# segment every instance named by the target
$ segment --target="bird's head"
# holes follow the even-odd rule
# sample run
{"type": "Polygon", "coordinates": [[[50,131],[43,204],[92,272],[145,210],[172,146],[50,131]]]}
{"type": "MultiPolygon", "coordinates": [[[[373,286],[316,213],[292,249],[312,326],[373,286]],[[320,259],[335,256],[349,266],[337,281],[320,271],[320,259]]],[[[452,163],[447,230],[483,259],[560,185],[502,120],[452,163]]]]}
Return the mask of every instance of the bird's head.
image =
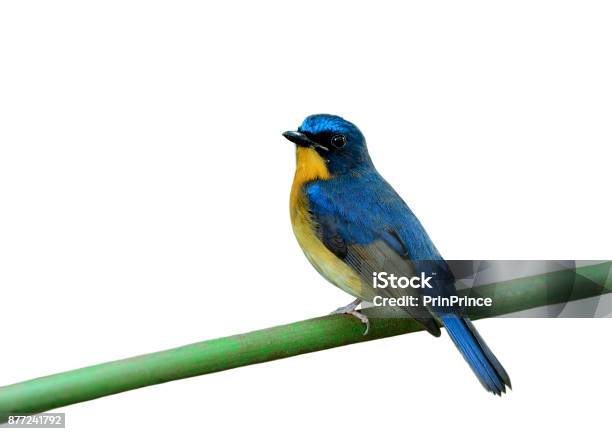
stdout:
{"type": "Polygon", "coordinates": [[[295,144],[298,149],[303,148],[309,149],[315,152],[320,156],[331,176],[345,173],[368,166],[372,164],[368,152],[365,139],[363,135],[356,125],[338,116],[325,114],[317,114],[306,117],[297,131],[287,131],[282,135],[295,144]]]}

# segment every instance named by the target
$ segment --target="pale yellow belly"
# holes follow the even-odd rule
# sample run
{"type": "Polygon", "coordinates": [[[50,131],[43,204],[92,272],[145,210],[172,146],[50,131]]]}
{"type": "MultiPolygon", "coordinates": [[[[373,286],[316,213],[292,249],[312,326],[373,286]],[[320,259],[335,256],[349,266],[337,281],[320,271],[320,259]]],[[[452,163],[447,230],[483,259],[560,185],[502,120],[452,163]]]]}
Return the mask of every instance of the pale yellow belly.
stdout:
{"type": "Polygon", "coordinates": [[[297,205],[291,210],[292,218],[292,225],[295,236],[306,257],[317,271],[330,282],[343,290],[356,297],[368,300],[370,297],[366,288],[362,283],[360,276],[350,267],[325,247],[325,245],[318,239],[311,226],[309,216],[307,212],[302,211],[303,207],[297,205]]]}

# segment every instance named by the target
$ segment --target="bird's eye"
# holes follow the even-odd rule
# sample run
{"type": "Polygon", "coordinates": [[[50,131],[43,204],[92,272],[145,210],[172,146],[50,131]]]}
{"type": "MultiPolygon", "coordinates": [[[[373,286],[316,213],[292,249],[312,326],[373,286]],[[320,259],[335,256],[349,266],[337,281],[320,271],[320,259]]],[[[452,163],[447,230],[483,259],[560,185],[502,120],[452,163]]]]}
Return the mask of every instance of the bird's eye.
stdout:
{"type": "Polygon", "coordinates": [[[338,134],[339,135],[334,135],[331,139],[331,144],[334,148],[338,149],[343,148],[346,144],[346,138],[344,135],[338,134]]]}

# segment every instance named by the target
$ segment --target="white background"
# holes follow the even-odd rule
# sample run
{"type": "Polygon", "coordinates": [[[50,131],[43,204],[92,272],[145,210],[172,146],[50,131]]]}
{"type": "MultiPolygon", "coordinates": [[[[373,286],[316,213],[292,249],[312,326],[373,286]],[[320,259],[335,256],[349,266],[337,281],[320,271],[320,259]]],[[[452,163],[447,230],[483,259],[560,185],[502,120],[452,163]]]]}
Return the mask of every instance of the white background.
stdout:
{"type": "MultiPolygon", "coordinates": [[[[440,251],[450,259],[612,259],[610,161],[612,101],[611,10],[608,2],[507,2],[301,2],[226,2],[213,6],[198,2],[2,2],[0,13],[0,191],[1,384],[325,314],[352,299],[323,280],[306,261],[293,238],[288,217],[288,194],[294,167],[293,147],[279,135],[313,112],[340,114],[362,127],[376,165],[420,217],[440,251]]],[[[602,430],[608,426],[612,323],[608,320],[490,319],[476,324],[509,372],[516,389],[501,399],[485,393],[446,335],[437,340],[422,332],[142,389],[65,408],[69,432],[145,431],[212,432],[413,432],[455,430],[514,433],[518,430],[602,430]]]]}

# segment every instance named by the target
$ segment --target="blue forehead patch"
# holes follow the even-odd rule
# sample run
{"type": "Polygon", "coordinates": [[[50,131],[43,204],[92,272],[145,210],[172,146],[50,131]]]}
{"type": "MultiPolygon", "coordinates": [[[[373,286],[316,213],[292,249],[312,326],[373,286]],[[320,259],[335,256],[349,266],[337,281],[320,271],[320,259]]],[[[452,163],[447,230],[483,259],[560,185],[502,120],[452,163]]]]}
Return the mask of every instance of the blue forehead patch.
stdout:
{"type": "Polygon", "coordinates": [[[315,114],[307,117],[299,128],[298,131],[303,132],[310,133],[315,135],[322,132],[331,132],[342,133],[359,132],[358,128],[353,124],[336,115],[322,114],[315,114]]]}

